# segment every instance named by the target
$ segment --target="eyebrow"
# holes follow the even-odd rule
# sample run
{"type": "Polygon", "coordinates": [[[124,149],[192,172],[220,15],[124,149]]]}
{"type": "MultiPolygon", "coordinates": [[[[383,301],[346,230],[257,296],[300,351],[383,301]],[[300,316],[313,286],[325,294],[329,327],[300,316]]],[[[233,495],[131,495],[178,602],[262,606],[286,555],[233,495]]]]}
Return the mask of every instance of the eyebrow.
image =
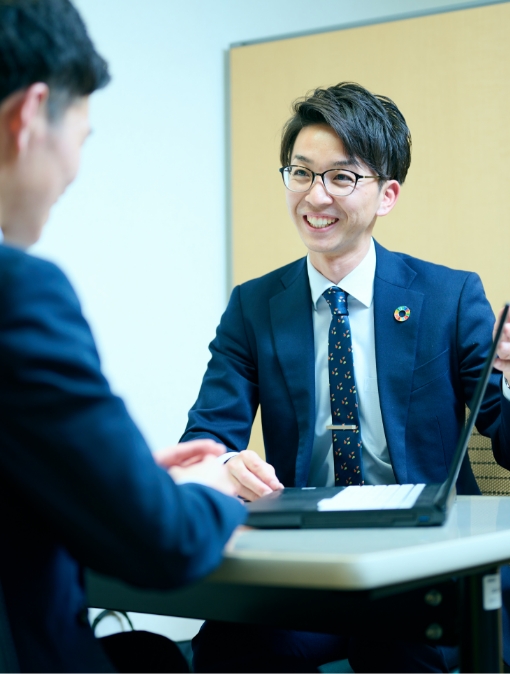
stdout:
{"type": "MultiPolygon", "coordinates": [[[[332,166],[338,166],[342,167],[349,166],[359,166],[359,163],[353,158],[345,160],[340,160],[332,163],[332,166]]],[[[302,155],[296,154],[292,159],[300,161],[310,164],[314,162],[306,157],[302,155]]]]}

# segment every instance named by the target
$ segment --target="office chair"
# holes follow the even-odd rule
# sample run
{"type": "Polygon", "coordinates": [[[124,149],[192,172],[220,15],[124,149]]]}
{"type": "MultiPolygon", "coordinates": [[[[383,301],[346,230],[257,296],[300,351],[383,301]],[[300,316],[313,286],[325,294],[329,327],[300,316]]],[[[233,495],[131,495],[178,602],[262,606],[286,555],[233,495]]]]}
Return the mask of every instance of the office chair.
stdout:
{"type": "Polygon", "coordinates": [[[497,464],[493,456],[490,439],[481,435],[474,429],[469,442],[468,454],[475,478],[483,495],[493,495],[502,496],[510,495],[510,472],[497,464]]]}
{"type": "Polygon", "coordinates": [[[19,666],[11,633],[6,609],[4,601],[3,591],[0,583],[0,673],[16,673],[20,671],[19,666]]]}

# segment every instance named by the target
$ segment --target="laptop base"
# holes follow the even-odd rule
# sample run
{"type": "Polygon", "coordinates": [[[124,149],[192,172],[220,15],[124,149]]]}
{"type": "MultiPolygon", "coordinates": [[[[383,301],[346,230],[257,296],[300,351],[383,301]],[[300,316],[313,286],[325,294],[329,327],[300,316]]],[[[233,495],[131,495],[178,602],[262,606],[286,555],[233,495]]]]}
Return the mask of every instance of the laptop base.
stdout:
{"type": "Polygon", "coordinates": [[[320,500],[332,497],[343,489],[336,487],[308,488],[304,489],[290,488],[274,492],[256,501],[247,504],[249,514],[246,525],[258,528],[351,528],[435,526],[443,524],[446,520],[447,508],[440,507],[434,502],[441,485],[434,484],[425,486],[413,507],[407,509],[364,510],[319,511],[316,506],[320,500]]]}

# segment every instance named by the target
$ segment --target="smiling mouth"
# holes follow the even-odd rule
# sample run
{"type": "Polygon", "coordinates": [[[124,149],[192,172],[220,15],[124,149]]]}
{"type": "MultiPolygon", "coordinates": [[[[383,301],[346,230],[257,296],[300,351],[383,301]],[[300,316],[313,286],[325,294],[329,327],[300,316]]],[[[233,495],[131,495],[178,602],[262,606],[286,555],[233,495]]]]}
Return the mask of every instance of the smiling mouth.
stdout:
{"type": "Polygon", "coordinates": [[[307,215],[309,216],[304,216],[305,221],[312,227],[315,229],[323,229],[333,224],[338,221],[338,218],[318,217],[311,216],[307,215]]]}

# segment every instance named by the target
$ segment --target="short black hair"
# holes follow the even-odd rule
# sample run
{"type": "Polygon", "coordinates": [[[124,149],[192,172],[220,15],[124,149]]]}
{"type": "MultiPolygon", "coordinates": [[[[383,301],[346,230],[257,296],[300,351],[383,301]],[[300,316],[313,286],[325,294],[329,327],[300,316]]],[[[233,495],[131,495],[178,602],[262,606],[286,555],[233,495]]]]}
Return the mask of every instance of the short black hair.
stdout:
{"type": "Polygon", "coordinates": [[[110,78],[106,61],[97,53],[80,16],[69,0],[0,0],[0,103],[13,93],[37,82],[45,82],[50,88],[48,111],[49,117],[56,117],[76,98],[88,95],[107,84],[110,78]]]}
{"type": "Polygon", "coordinates": [[[384,96],[373,94],[358,84],[350,82],[343,82],[328,88],[319,88],[294,102],[293,107],[294,114],[283,128],[280,157],[282,166],[290,165],[295,140],[303,127],[316,124],[327,124],[334,130],[341,140],[351,161],[360,160],[383,179],[394,179],[403,184],[411,161],[411,134],[402,114],[392,100],[384,96]]]}

